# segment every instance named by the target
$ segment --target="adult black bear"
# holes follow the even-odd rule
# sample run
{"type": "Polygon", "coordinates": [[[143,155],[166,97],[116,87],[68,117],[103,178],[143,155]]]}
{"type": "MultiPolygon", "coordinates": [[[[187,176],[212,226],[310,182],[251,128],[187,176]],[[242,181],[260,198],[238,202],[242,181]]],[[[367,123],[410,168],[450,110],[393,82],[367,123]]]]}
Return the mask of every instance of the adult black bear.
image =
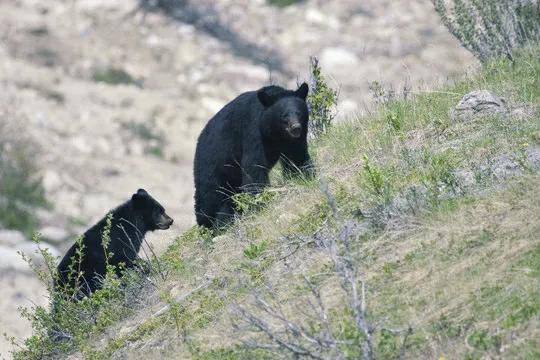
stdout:
{"type": "MultiPolygon", "coordinates": [[[[110,212],[112,216],[109,237],[109,243],[107,251],[111,255],[108,263],[116,267],[118,275],[121,275],[120,265],[123,264],[123,268],[130,268],[135,266],[141,244],[147,232],[159,229],[164,230],[169,228],[174,220],[166,214],[163,206],[154,199],[144,189],[140,189],[132,195],[131,199],[110,212]]],[[[102,280],[106,274],[107,261],[103,245],[102,236],[107,224],[107,216],[85,232],[81,243],[82,249],[75,243],[68,251],[58,266],[58,279],[55,285],[58,290],[64,290],[69,289],[75,300],[88,296],[102,285],[102,280]],[[82,251],[82,258],[78,261],[77,249],[82,251]],[[77,277],[77,271],[81,271],[81,276],[77,277]]]]}
{"type": "Polygon", "coordinates": [[[227,224],[235,213],[230,196],[240,192],[256,193],[269,182],[269,172],[280,158],[284,174],[288,176],[303,172],[308,175],[312,174],[313,169],[307,146],[308,118],[308,108],[306,102],[308,91],[308,85],[304,83],[295,91],[287,90],[277,86],[269,86],[256,91],[243,93],[220,110],[206,125],[199,137],[196,149],[194,164],[195,196],[195,211],[198,225],[209,227],[217,227],[227,224]]]}

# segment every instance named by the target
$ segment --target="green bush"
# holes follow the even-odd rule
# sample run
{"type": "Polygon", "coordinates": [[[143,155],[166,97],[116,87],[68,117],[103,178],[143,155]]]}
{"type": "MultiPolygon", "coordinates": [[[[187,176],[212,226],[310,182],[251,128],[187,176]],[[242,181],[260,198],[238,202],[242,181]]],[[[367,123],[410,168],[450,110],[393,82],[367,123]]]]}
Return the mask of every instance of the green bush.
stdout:
{"type": "Polygon", "coordinates": [[[310,127],[309,129],[312,137],[317,137],[327,132],[331,126],[336,114],[336,108],[338,97],[338,91],[330,87],[327,83],[323,75],[317,57],[311,57],[310,62],[311,70],[310,91],[307,100],[310,112],[310,127]]]}
{"type": "Polygon", "coordinates": [[[540,6],[538,1],[506,0],[489,0],[485,1],[475,0],[450,0],[451,5],[447,7],[446,0],[432,0],[436,10],[445,26],[459,41],[467,49],[482,62],[494,57],[504,55],[513,60],[513,51],[528,44],[538,43],[540,39],[540,6]]]}
{"type": "Polygon", "coordinates": [[[259,244],[253,243],[251,243],[244,249],[243,253],[246,258],[252,260],[254,260],[258,258],[264,253],[268,246],[268,242],[264,241],[259,244]]]}

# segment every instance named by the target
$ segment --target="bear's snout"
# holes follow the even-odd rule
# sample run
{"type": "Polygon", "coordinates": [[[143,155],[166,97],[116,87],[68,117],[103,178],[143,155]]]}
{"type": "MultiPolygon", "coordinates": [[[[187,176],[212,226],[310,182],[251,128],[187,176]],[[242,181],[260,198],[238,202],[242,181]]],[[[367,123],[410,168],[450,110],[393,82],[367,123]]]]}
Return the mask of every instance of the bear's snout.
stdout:
{"type": "Polygon", "coordinates": [[[298,122],[292,122],[294,123],[289,123],[289,125],[286,130],[287,130],[287,132],[292,138],[296,138],[300,137],[302,128],[300,123],[298,122]]]}
{"type": "Polygon", "coordinates": [[[160,219],[157,225],[158,225],[159,229],[164,230],[168,229],[172,225],[174,221],[171,217],[166,214],[162,214],[164,215],[161,215],[160,219]]]}

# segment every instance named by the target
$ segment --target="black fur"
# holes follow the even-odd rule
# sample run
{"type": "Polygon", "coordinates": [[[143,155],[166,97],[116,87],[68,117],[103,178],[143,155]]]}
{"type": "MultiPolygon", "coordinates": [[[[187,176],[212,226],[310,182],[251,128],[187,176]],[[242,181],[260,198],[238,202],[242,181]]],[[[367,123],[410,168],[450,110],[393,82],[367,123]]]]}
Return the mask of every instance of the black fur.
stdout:
{"type": "MultiPolygon", "coordinates": [[[[149,231],[160,229],[168,229],[174,220],[165,213],[164,208],[143,189],[139,189],[130,200],[110,212],[112,216],[108,252],[113,254],[108,264],[116,266],[118,275],[122,275],[119,264],[123,263],[126,269],[134,267],[138,258],[138,253],[145,235],[149,231]]],[[[58,266],[58,279],[56,289],[72,288],[75,299],[79,299],[90,294],[101,287],[102,280],[106,274],[106,259],[102,241],[102,233],[106,226],[107,216],[84,233],[82,241],[83,249],[83,256],[79,266],[83,276],[79,281],[79,289],[74,289],[77,285],[73,275],[70,279],[69,272],[70,264],[74,261],[78,244],[77,242],[70,248],[58,266]]]]}
{"type": "Polygon", "coordinates": [[[307,105],[305,100],[308,92],[308,86],[304,82],[297,91],[286,90],[277,86],[268,86],[257,91],[245,92],[229,103],[208,122],[198,139],[194,163],[195,197],[195,211],[198,224],[207,227],[217,227],[228,223],[235,213],[230,196],[240,192],[257,193],[261,188],[269,183],[269,172],[280,159],[285,176],[291,176],[301,171],[309,175],[313,172],[312,163],[308,152],[307,137],[309,115],[307,105]]]}

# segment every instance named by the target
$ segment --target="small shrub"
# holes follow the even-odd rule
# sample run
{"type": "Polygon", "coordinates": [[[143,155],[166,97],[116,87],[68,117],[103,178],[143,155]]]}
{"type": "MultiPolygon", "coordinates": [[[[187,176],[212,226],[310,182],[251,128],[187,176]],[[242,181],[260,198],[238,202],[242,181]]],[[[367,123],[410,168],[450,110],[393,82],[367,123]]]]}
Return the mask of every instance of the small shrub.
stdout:
{"type": "Polygon", "coordinates": [[[236,210],[241,213],[245,213],[261,209],[271,201],[276,196],[275,192],[269,189],[265,189],[257,194],[253,194],[245,192],[234,194],[232,198],[233,203],[236,210]]]}
{"type": "Polygon", "coordinates": [[[268,4],[279,7],[286,7],[295,4],[300,3],[304,0],[267,0],[268,4]]]}
{"type": "Polygon", "coordinates": [[[315,57],[311,57],[310,62],[311,70],[310,91],[307,100],[310,112],[310,136],[314,138],[326,133],[331,126],[336,114],[336,108],[338,97],[338,91],[331,88],[327,83],[323,75],[318,59],[315,57]]]}
{"type": "Polygon", "coordinates": [[[513,50],[540,41],[540,7],[536,1],[509,0],[489,0],[485,1],[473,0],[452,0],[449,8],[444,0],[432,0],[436,11],[440,16],[442,21],[451,33],[459,40],[461,44],[482,62],[494,57],[503,55],[513,60],[513,50]]]}
{"type": "Polygon", "coordinates": [[[133,77],[123,69],[115,68],[110,67],[110,68],[96,70],[93,75],[93,80],[97,82],[101,82],[112,85],[117,85],[121,84],[128,85],[135,85],[141,88],[141,82],[133,77]]]}
{"type": "Polygon", "coordinates": [[[254,260],[260,257],[264,252],[267,248],[268,244],[264,241],[259,244],[251,243],[250,244],[250,245],[244,249],[243,253],[245,257],[251,260],[254,260]]]}
{"type": "Polygon", "coordinates": [[[474,330],[467,338],[467,344],[479,350],[484,350],[484,351],[497,348],[500,346],[501,339],[497,336],[492,336],[485,330],[474,330]]]}
{"type": "Polygon", "coordinates": [[[458,187],[458,184],[455,173],[458,163],[451,151],[447,151],[437,154],[433,154],[426,151],[424,155],[424,162],[427,167],[422,177],[422,182],[428,189],[431,196],[431,200],[437,202],[440,200],[440,196],[448,192],[448,190],[455,193],[458,187]]]}
{"type": "Polygon", "coordinates": [[[385,359],[397,358],[399,354],[400,346],[400,341],[399,337],[389,331],[382,329],[380,333],[378,341],[376,350],[380,358],[385,359]]]}
{"type": "Polygon", "coordinates": [[[387,173],[383,169],[372,163],[368,156],[364,155],[363,173],[362,174],[363,180],[367,185],[370,192],[380,199],[385,203],[387,203],[391,200],[392,192],[392,187],[387,173]]]}

